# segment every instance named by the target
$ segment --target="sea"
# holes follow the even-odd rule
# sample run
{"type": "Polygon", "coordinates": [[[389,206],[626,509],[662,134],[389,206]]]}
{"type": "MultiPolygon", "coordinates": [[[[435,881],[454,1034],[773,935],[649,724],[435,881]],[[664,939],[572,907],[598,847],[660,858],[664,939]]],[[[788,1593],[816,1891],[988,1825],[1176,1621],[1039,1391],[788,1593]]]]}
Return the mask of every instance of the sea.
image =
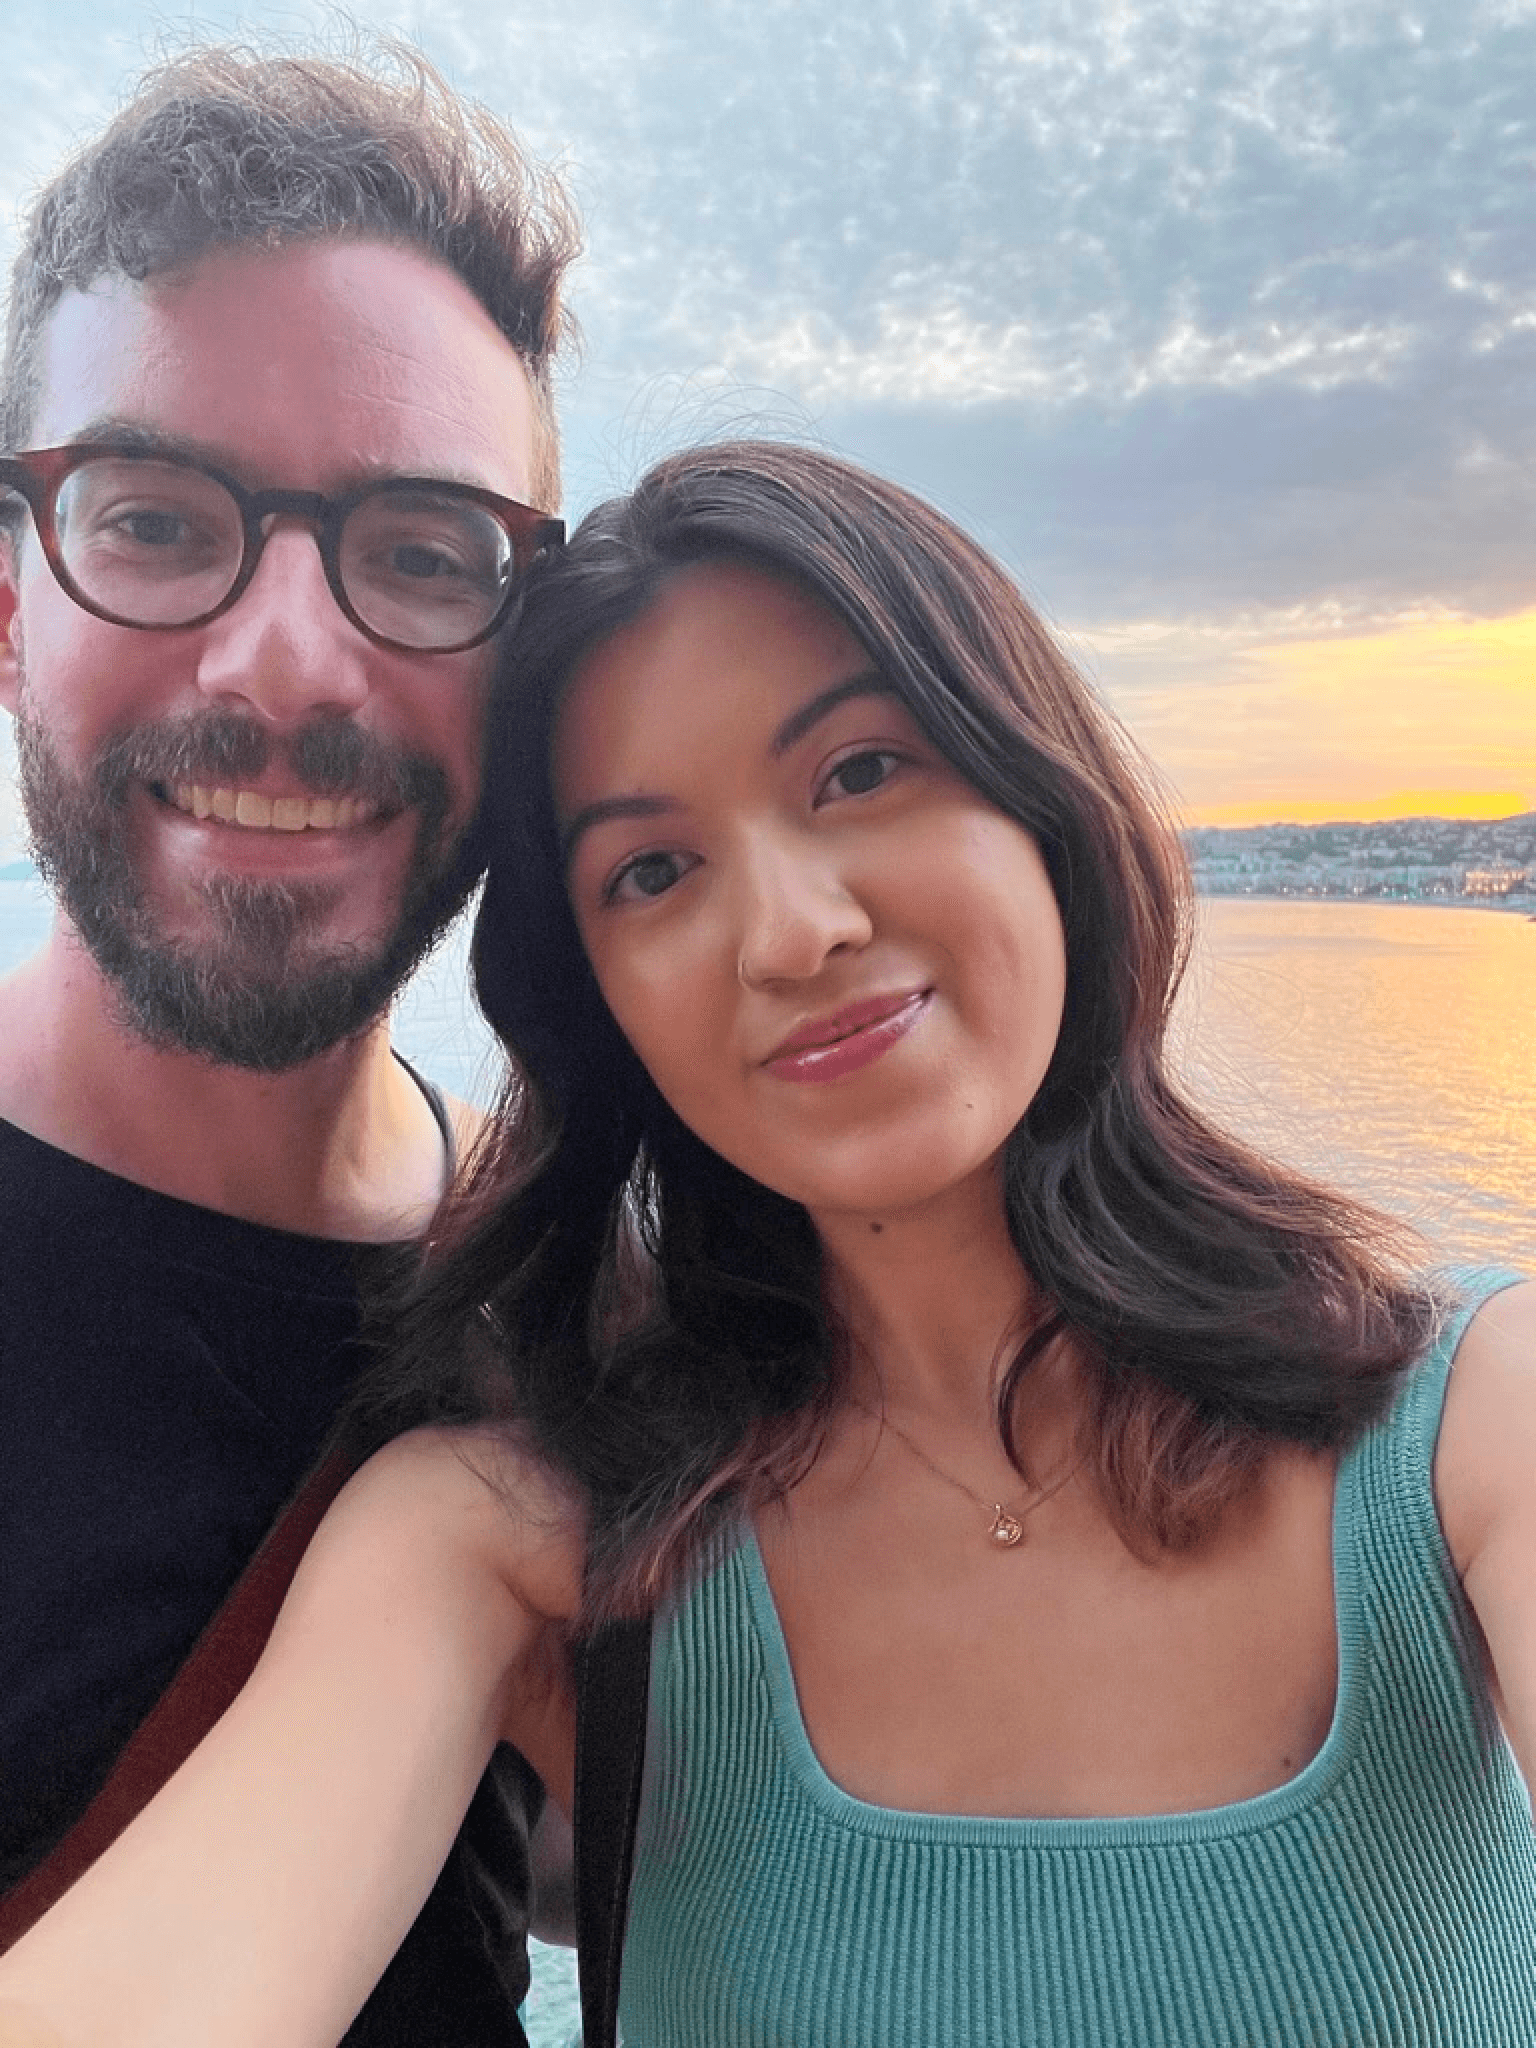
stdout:
{"type": "MultiPolygon", "coordinates": [[[[1200,900],[1197,941],[1173,1029],[1177,1063],[1200,1102],[1266,1150],[1405,1218],[1421,1230],[1434,1257],[1536,1264],[1536,920],[1492,909],[1321,899],[1207,898],[1200,900]]],[[[459,924],[396,1004],[395,1033],[402,1050],[445,1088],[480,1103],[493,1098],[500,1069],[494,1041],[473,1003],[467,971],[468,928],[459,924]]],[[[0,974],[40,943],[49,917],[48,898],[36,879],[0,879],[0,974]]]]}
{"type": "MultiPolygon", "coordinates": [[[[1536,1265],[1536,919],[1490,909],[1328,900],[1202,898],[1195,951],[1172,1031],[1177,1063],[1196,1099],[1266,1151],[1404,1218],[1423,1235],[1426,1263],[1536,1265]]],[[[494,1093],[498,1069],[493,1042],[468,993],[466,929],[454,931],[399,1000],[395,1023],[400,1048],[447,1089],[483,1103],[494,1093]]],[[[578,2025],[573,1972],[567,1952],[540,1949],[528,2014],[531,2048],[565,2048],[578,2025]]],[[[0,973],[25,956],[47,928],[48,901],[36,880],[0,880],[0,973]]]]}

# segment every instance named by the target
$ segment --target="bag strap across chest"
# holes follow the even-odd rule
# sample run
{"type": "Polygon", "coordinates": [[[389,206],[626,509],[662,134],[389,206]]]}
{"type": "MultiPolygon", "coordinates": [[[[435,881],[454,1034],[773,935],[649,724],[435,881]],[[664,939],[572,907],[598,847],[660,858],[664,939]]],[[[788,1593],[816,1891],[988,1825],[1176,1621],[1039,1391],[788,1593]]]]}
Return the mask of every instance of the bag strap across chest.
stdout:
{"type": "Polygon", "coordinates": [[[577,1723],[574,1833],[578,1959],[583,2048],[615,2048],[621,1961],[643,1775],[649,1682],[651,1623],[649,1616],[608,1625],[580,1644],[576,1652],[577,1723]]]}
{"type": "Polygon", "coordinates": [[[355,1468],[353,1459],[334,1451],[315,1468],[279,1518],[163,1694],[130,1739],[90,1804],[44,1859],[0,1898],[0,1954],[19,1940],[110,1845],[163,1786],[231,1704],[257,1663],[305,1550],[321,1519],[355,1468]]]}

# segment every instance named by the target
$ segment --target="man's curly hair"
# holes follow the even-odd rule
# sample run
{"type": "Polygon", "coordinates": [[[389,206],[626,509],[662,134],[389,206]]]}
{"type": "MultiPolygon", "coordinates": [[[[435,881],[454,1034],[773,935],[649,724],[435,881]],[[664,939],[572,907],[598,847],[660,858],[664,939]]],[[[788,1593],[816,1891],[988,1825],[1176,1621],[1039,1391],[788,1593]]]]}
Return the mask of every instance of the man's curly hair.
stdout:
{"type": "Polygon", "coordinates": [[[420,53],[395,39],[357,39],[341,57],[224,44],[192,46],[151,71],[105,130],[70,159],[38,195],[28,214],[13,272],[0,386],[0,450],[23,447],[37,408],[43,331],[59,296],[112,275],[138,281],[187,267],[210,248],[255,244],[269,249],[324,236],[371,238],[422,248],[458,275],[481,302],[523,362],[535,395],[540,430],[533,492],[547,510],[559,504],[558,447],[552,392],[552,362],[572,331],[560,297],[564,273],[581,246],[578,218],[557,177],[536,162],[498,115],[458,95],[420,53]]]}

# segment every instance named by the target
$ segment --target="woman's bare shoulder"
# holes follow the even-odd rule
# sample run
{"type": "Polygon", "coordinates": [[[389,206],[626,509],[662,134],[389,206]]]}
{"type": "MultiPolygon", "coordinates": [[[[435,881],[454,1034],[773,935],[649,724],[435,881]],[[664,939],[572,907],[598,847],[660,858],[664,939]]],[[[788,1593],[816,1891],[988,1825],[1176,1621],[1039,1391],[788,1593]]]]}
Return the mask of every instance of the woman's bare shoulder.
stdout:
{"type": "Polygon", "coordinates": [[[79,2035],[68,2037],[54,2026],[51,2021],[34,2011],[5,2000],[0,2000],[0,2048],[80,2048],[79,2035]]]}
{"type": "Polygon", "coordinates": [[[1436,1492],[1447,1543],[1463,1578],[1490,1544],[1517,1523],[1536,1524],[1536,1295],[1536,1281],[1525,1281],[1493,1294],[1474,1314],[1456,1350],[1434,1464],[1436,1492]]]}
{"type": "Polygon", "coordinates": [[[478,1426],[420,1428],[390,1442],[365,1463],[345,1487],[324,1522],[315,1544],[333,1554],[343,1551],[376,1574],[387,1559],[454,1573],[471,1568],[492,1573],[525,1609],[543,1619],[561,1624],[574,1616],[580,1603],[585,1519],[577,1499],[513,1428],[478,1426]]]}

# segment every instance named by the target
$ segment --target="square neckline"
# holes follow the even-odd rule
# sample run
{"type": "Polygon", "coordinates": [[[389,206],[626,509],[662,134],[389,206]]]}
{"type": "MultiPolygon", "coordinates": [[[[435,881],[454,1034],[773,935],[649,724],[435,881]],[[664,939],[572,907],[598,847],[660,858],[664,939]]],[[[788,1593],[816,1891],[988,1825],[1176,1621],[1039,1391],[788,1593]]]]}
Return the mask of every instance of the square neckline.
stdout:
{"type": "MultiPolygon", "coordinates": [[[[1297,1817],[1324,1800],[1350,1764],[1368,1695],[1370,1640],[1364,1617],[1365,1596],[1359,1506],[1363,1466],[1373,1441],[1432,1372],[1440,1384],[1428,1450],[1431,1472],[1445,1390],[1456,1352],[1472,1318],[1489,1297],[1521,1277],[1504,1269],[1461,1269],[1444,1276],[1462,1290],[1462,1299],[1416,1367],[1405,1376],[1390,1407],[1344,1450],[1335,1477],[1331,1519],[1331,1558],[1337,1671],[1333,1709],[1322,1744],[1301,1769],[1275,1787],[1230,1803],[1152,1814],[1061,1816],[943,1814],[866,1802],[843,1790],[823,1767],[805,1727],[790,1655],[755,1530],[748,1520],[718,1569],[740,1569],[762,1655],[774,1726],[792,1780],[814,1809],[833,1823],[859,1833],[906,1840],[1060,1849],[1193,1843],[1235,1837],[1297,1817]]],[[[1444,1570],[1455,1570],[1432,1502],[1433,1531],[1444,1570]]]]}
{"type": "Polygon", "coordinates": [[[1350,1742],[1364,1699],[1368,1639],[1363,1624],[1361,1574],[1353,1511],[1363,1436],[1341,1457],[1335,1479],[1331,1519],[1331,1552],[1337,1669],[1333,1709],[1323,1742],[1308,1762],[1284,1783],[1238,1801],[1168,1813],[1066,1816],[948,1814],[869,1803],[845,1791],[825,1770],[806,1730],[789,1652],[755,1529],[747,1522],[732,1555],[739,1563],[762,1654],[774,1725],[791,1777],[815,1809],[832,1822],[861,1833],[900,1839],[993,1845],[1075,1848],[1210,1840],[1272,1825],[1321,1799],[1348,1763],[1350,1742]]]}

